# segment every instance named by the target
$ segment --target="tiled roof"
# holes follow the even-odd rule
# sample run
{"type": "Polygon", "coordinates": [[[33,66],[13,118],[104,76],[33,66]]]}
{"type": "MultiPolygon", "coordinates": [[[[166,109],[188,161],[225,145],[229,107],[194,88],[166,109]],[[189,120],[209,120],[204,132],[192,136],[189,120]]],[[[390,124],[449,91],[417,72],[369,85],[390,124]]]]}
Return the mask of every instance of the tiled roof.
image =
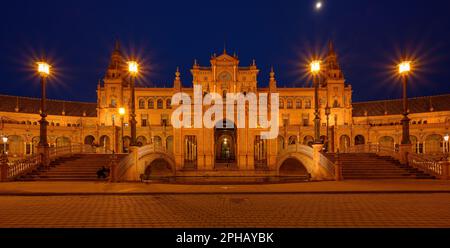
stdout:
{"type": "MultiPolygon", "coordinates": [[[[89,117],[97,117],[97,103],[76,102],[56,100],[52,100],[48,99],[46,103],[47,114],[52,115],[57,115],[62,116],[64,111],[66,116],[75,116],[80,117],[84,116],[89,117]]],[[[0,112],[16,112],[23,113],[40,114],[40,99],[38,98],[21,97],[17,96],[0,95],[0,112]],[[18,111],[15,109],[18,108],[18,111]]]]}
{"type": "MultiPolygon", "coordinates": [[[[368,116],[398,115],[401,115],[403,112],[403,103],[401,99],[395,99],[397,100],[374,101],[369,102],[365,102],[353,103],[353,117],[361,117],[365,116],[366,111],[368,116]]],[[[424,113],[434,111],[450,111],[450,94],[442,95],[426,97],[410,98],[409,101],[409,107],[410,113],[424,113]]]]}

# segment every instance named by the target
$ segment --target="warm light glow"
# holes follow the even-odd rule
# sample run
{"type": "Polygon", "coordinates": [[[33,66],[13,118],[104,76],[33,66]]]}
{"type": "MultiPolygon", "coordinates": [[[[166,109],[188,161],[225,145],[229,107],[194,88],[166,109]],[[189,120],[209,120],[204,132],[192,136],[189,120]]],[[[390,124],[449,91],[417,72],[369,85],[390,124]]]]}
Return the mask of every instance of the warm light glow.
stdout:
{"type": "Polygon", "coordinates": [[[411,62],[407,61],[403,62],[399,65],[399,73],[402,74],[406,74],[410,72],[411,70],[411,62]]]}
{"type": "Polygon", "coordinates": [[[139,70],[139,66],[137,62],[133,61],[129,61],[128,64],[128,69],[130,73],[135,75],[137,74],[139,70]]]}
{"type": "Polygon", "coordinates": [[[7,143],[8,141],[8,137],[7,136],[3,136],[2,139],[3,143],[7,143]]]}
{"type": "Polygon", "coordinates": [[[320,0],[319,2],[316,3],[316,9],[319,10],[322,8],[323,4],[320,0]]]}
{"type": "Polygon", "coordinates": [[[321,62],[319,61],[313,61],[310,65],[310,67],[311,73],[316,74],[320,72],[321,66],[321,62]]]}
{"type": "Polygon", "coordinates": [[[449,142],[450,137],[449,134],[445,135],[444,138],[445,142],[449,142]]]}
{"type": "Polygon", "coordinates": [[[120,109],[119,107],[119,114],[122,116],[124,116],[126,112],[125,108],[121,107],[120,109]]]}
{"type": "Polygon", "coordinates": [[[42,76],[48,76],[50,73],[50,65],[44,62],[39,62],[37,63],[38,67],[38,71],[41,75],[42,76]]]}

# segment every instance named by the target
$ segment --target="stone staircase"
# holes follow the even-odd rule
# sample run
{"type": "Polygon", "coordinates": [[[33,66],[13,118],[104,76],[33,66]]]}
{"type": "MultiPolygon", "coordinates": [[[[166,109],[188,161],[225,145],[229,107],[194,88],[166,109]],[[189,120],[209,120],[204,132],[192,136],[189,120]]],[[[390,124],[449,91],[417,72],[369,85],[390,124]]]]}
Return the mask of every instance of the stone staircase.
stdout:
{"type": "MultiPolygon", "coordinates": [[[[46,170],[40,169],[34,171],[17,179],[20,181],[104,181],[108,179],[98,179],[96,173],[102,166],[109,167],[111,159],[111,154],[80,154],[65,158],[60,158],[50,164],[50,168],[46,170]]],[[[118,162],[126,155],[117,155],[118,162]]]]}
{"type": "MultiPolygon", "coordinates": [[[[339,154],[340,161],[342,162],[342,171],[344,180],[361,179],[365,180],[370,179],[433,179],[435,178],[419,170],[406,165],[402,165],[396,160],[388,156],[378,156],[377,154],[367,153],[352,153],[350,154],[339,154]]],[[[334,162],[335,158],[335,154],[329,154],[328,157],[334,162]]]]}

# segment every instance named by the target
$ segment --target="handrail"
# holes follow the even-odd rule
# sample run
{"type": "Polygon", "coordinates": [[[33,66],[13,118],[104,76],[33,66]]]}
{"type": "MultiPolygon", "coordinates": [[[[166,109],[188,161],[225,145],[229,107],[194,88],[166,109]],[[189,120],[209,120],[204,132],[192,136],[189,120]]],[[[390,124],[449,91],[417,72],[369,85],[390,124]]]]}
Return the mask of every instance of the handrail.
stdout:
{"type": "Polygon", "coordinates": [[[393,147],[384,146],[379,144],[364,144],[362,145],[357,145],[350,147],[343,151],[340,152],[345,153],[374,153],[380,156],[389,156],[394,158],[395,159],[399,160],[400,158],[400,153],[393,147]]]}
{"type": "Polygon", "coordinates": [[[429,157],[412,153],[408,153],[408,161],[409,165],[415,168],[423,171],[429,174],[438,178],[443,178],[447,177],[446,172],[448,175],[448,169],[444,168],[444,166],[448,166],[448,162],[446,161],[438,161],[429,157]]]}
{"type": "Polygon", "coordinates": [[[10,178],[14,178],[21,175],[28,173],[32,171],[38,166],[42,164],[42,158],[41,154],[37,154],[26,158],[24,159],[17,160],[8,163],[8,170],[7,177],[10,178]]]}
{"type": "MultiPolygon", "coordinates": [[[[43,154],[36,154],[25,158],[7,162],[8,168],[7,178],[12,179],[31,172],[43,164],[43,154]]],[[[60,158],[72,156],[76,154],[97,153],[99,152],[93,147],[89,145],[76,143],[65,146],[55,147],[48,147],[48,162],[53,162],[60,158]]]]}
{"type": "Polygon", "coordinates": [[[327,157],[322,153],[320,153],[320,166],[321,166],[329,172],[334,178],[336,174],[335,166],[336,167],[335,163],[334,163],[327,157]]]}
{"type": "Polygon", "coordinates": [[[166,151],[166,149],[160,146],[156,146],[153,144],[149,145],[147,145],[139,148],[131,153],[119,162],[118,167],[118,171],[117,175],[119,180],[122,179],[130,168],[141,159],[146,156],[153,153],[162,153],[166,154],[170,156],[174,155],[170,152],[166,151]]]}

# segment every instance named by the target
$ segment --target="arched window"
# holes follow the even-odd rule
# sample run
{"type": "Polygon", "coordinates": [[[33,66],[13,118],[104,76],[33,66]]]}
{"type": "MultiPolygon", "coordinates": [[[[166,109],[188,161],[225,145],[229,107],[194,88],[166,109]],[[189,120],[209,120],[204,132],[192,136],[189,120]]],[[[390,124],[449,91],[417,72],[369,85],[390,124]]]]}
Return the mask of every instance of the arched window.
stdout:
{"type": "Polygon", "coordinates": [[[280,99],[279,106],[280,109],[284,109],[284,100],[282,99],[280,99]]]}
{"type": "Polygon", "coordinates": [[[311,109],[311,99],[310,101],[309,99],[305,101],[305,108],[307,109],[311,109]]]}
{"type": "Polygon", "coordinates": [[[171,99],[167,99],[166,102],[166,109],[171,109],[172,108],[171,103],[171,99]]]}
{"type": "Polygon", "coordinates": [[[154,100],[153,99],[149,99],[148,102],[148,109],[154,109],[154,100]]]}
{"type": "Polygon", "coordinates": [[[145,109],[145,100],[144,99],[140,99],[139,102],[139,109],[145,109]]]}
{"type": "Polygon", "coordinates": [[[116,107],[117,105],[116,99],[111,99],[111,107],[116,107]]]}
{"type": "Polygon", "coordinates": [[[302,109],[302,101],[299,99],[297,99],[296,102],[296,108],[298,109],[302,109]]]}
{"type": "Polygon", "coordinates": [[[163,100],[162,99],[158,99],[157,102],[157,109],[163,109],[163,100]]]}
{"type": "Polygon", "coordinates": [[[293,109],[293,102],[290,98],[287,102],[287,108],[289,109],[293,109]]]}

